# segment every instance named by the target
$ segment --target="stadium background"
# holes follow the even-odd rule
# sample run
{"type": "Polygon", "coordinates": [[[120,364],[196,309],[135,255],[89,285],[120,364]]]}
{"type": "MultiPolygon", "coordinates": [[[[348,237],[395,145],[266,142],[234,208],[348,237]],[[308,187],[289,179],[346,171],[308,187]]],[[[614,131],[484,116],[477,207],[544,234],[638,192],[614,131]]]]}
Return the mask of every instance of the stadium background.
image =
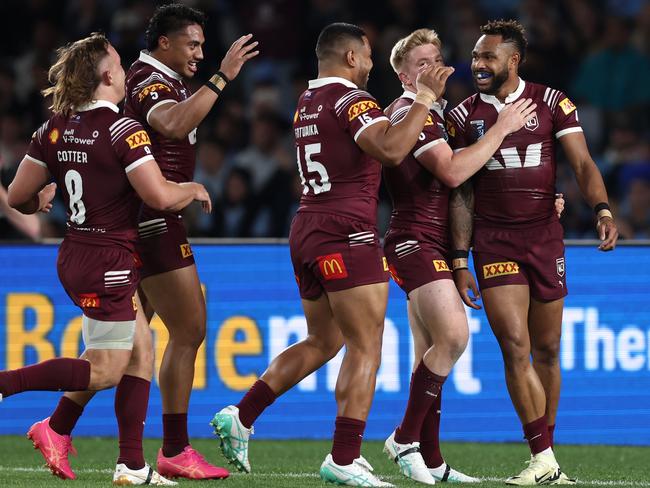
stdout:
{"type": "MultiPolygon", "coordinates": [[[[641,0],[613,1],[471,0],[427,1],[252,0],[189,2],[209,13],[204,59],[196,86],[216,69],[227,47],[240,33],[253,32],[262,45],[259,59],[247,65],[199,129],[197,179],[209,187],[217,210],[212,217],[188,214],[191,235],[199,237],[284,237],[300,193],[289,125],[296,97],[316,71],[313,49],[318,31],[330,21],[345,20],[361,24],[372,39],[375,66],[368,89],[385,105],[401,92],[388,63],[388,52],[396,39],[421,26],[431,26],[441,34],[446,61],[457,68],[446,95],[454,105],[472,92],[468,58],[482,23],[489,18],[515,16],[527,27],[531,50],[521,76],[565,90],[578,106],[592,152],[605,177],[623,236],[631,240],[650,238],[650,145],[648,140],[650,90],[650,3],[641,0]]],[[[650,309],[646,288],[650,280],[650,250],[641,240],[604,256],[591,246],[570,247],[567,253],[568,296],[562,354],[564,385],[557,436],[558,442],[650,445],[650,309]]],[[[208,301],[208,337],[200,358],[190,418],[191,436],[210,435],[206,423],[213,411],[236,400],[277,352],[305,331],[285,244],[230,244],[194,246],[208,301]]],[[[7,187],[34,128],[47,116],[47,104],[38,96],[55,47],[95,30],[106,31],[128,67],[142,46],[144,29],[155,2],[133,0],[9,1],[0,4],[0,159],[2,183],[7,187]]],[[[70,304],[55,276],[55,245],[5,245],[0,249],[0,368],[15,367],[58,354],[77,354],[79,311],[70,304]]],[[[472,346],[461,360],[445,393],[443,440],[521,440],[520,428],[505,391],[499,352],[483,314],[471,312],[472,346]]],[[[336,361],[277,402],[256,426],[258,438],[329,437],[335,409],[332,392],[336,361]]],[[[380,384],[368,426],[368,437],[380,439],[393,429],[404,405],[411,361],[403,296],[393,284],[380,384]]],[[[0,433],[22,434],[34,420],[49,414],[59,394],[39,393],[12,398],[1,406],[0,433]]],[[[566,163],[560,159],[558,189],[566,194],[567,206],[563,220],[567,238],[593,237],[593,212],[583,204],[566,163]]],[[[76,433],[83,435],[115,435],[111,392],[104,392],[91,404],[76,433]]],[[[42,225],[42,237],[60,237],[66,215],[61,203],[42,225]]],[[[159,391],[154,387],[145,435],[161,435],[159,391]]],[[[0,239],[20,238],[5,221],[0,220],[0,239]]],[[[383,195],[379,223],[384,226],[391,207],[383,195]]]]}

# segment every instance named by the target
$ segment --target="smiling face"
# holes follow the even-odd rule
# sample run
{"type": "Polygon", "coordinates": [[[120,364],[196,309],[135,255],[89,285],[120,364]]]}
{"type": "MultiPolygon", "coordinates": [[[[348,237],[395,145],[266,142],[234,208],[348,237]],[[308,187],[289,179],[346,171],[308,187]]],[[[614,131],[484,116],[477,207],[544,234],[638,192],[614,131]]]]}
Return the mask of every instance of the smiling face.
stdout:
{"type": "Polygon", "coordinates": [[[418,74],[421,70],[430,67],[444,66],[444,61],[439,48],[433,44],[423,44],[410,50],[404,60],[398,74],[400,80],[405,87],[415,91],[415,85],[418,74]]]}
{"type": "Polygon", "coordinates": [[[516,49],[512,44],[502,42],[502,37],[499,35],[483,35],[476,44],[472,54],[472,59],[471,68],[475,86],[478,92],[490,95],[496,95],[500,89],[510,76],[516,77],[520,55],[516,49]]]}
{"type": "Polygon", "coordinates": [[[202,46],[205,41],[202,27],[197,24],[190,24],[181,30],[160,38],[158,51],[160,51],[161,59],[165,64],[178,73],[185,77],[191,78],[196,74],[198,64],[203,58],[202,46]]]}

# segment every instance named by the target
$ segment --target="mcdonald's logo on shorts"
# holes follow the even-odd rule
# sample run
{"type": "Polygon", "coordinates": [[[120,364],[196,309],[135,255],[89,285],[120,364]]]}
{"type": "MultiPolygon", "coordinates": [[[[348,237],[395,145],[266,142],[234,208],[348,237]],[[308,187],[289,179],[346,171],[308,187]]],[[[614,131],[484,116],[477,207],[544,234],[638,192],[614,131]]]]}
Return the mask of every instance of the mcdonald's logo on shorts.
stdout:
{"type": "Polygon", "coordinates": [[[435,271],[439,272],[444,271],[450,271],[450,270],[446,261],[444,260],[432,260],[435,270],[435,271]]]}
{"type": "Polygon", "coordinates": [[[519,265],[515,262],[499,262],[495,263],[491,263],[483,266],[483,275],[484,279],[507,275],[518,274],[519,272],[519,265]]]}
{"type": "Polygon", "coordinates": [[[181,254],[183,258],[187,258],[193,255],[192,248],[191,250],[190,244],[186,243],[180,245],[181,254]]]}
{"type": "Polygon", "coordinates": [[[347,278],[349,276],[343,260],[341,253],[331,254],[317,257],[317,261],[322,275],[325,280],[331,280],[347,278]]]}

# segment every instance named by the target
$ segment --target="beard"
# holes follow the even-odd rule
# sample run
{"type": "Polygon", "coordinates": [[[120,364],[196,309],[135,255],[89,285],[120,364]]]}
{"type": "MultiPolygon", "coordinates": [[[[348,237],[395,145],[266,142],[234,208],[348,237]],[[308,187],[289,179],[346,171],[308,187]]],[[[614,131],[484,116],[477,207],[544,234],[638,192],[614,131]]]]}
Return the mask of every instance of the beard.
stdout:
{"type": "Polygon", "coordinates": [[[493,73],[491,82],[489,85],[481,87],[476,83],[476,79],[474,79],[474,85],[478,92],[483,93],[487,95],[496,95],[503,84],[507,81],[508,77],[508,70],[506,69],[501,70],[501,71],[493,73]]]}

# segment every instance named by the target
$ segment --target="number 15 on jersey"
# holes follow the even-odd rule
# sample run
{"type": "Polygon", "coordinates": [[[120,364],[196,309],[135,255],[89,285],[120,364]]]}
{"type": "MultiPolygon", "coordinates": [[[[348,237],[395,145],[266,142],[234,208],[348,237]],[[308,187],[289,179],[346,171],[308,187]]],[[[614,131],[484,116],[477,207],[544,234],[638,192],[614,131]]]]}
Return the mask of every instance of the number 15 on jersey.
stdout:
{"type": "Polygon", "coordinates": [[[303,146],[297,146],[297,161],[300,179],[303,186],[303,194],[308,194],[311,188],[316,196],[317,195],[331,190],[331,184],[327,170],[324,165],[314,159],[321,151],[321,143],[314,143],[303,146]],[[318,177],[309,178],[309,175],[317,172],[318,177]],[[306,167],[303,170],[303,161],[306,167]],[[307,174],[308,180],[305,179],[305,174],[307,174]],[[301,159],[301,152],[304,154],[301,159]]]}

